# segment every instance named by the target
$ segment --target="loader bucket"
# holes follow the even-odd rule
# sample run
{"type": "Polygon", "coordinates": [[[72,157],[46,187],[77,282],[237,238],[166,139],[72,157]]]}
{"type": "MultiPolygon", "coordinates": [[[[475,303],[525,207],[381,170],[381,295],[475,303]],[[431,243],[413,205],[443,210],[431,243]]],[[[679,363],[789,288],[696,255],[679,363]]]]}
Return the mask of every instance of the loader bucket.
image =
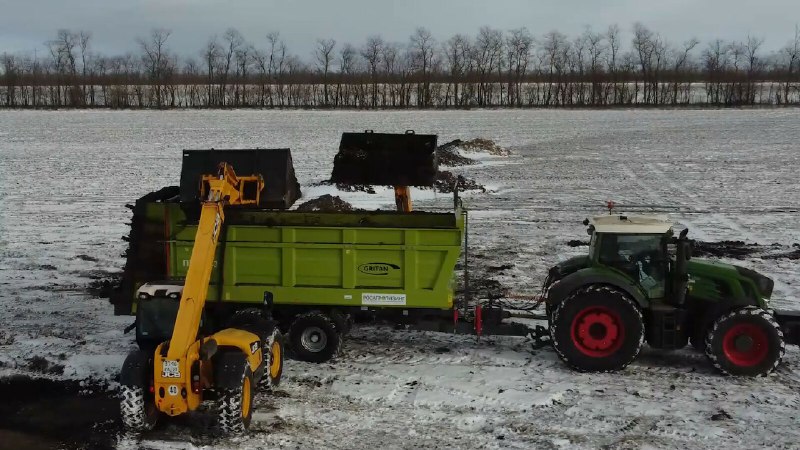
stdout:
{"type": "Polygon", "coordinates": [[[346,132],[342,134],[339,150],[334,159],[334,166],[331,178],[331,182],[359,185],[432,186],[437,172],[437,162],[435,152],[437,141],[437,135],[419,135],[410,130],[403,134],[377,133],[368,130],[363,133],[346,132]]]}
{"type": "Polygon", "coordinates": [[[267,209],[288,209],[301,195],[300,187],[295,175],[290,149],[239,149],[223,150],[212,149],[208,150],[183,150],[183,156],[180,183],[180,202],[195,202],[200,200],[200,181],[203,175],[216,173],[219,162],[228,162],[239,176],[244,176],[259,174],[263,176],[265,183],[264,189],[261,193],[259,207],[267,209]]]}

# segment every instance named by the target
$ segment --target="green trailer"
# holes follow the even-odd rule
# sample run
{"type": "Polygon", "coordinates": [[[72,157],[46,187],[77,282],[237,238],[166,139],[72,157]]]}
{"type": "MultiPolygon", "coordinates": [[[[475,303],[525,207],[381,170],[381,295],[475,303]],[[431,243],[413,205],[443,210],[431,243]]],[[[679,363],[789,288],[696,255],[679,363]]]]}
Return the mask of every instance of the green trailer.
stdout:
{"type": "MultiPolygon", "coordinates": [[[[447,312],[453,309],[454,271],[463,244],[465,215],[456,205],[451,212],[402,212],[390,211],[308,212],[228,208],[209,288],[205,322],[209,328],[218,328],[266,306],[287,332],[295,351],[303,360],[326,361],[335,354],[353,316],[367,312],[380,315],[415,316],[425,313],[447,312]]],[[[171,311],[186,273],[197,227],[196,209],[174,198],[174,191],[164,190],[161,194],[141,199],[134,207],[131,241],[122,289],[114,299],[117,313],[156,316],[170,316],[164,310],[171,311]]],[[[139,343],[157,343],[167,331],[146,330],[137,327],[139,343]]],[[[165,328],[169,328],[169,320],[164,320],[165,328]]]]}

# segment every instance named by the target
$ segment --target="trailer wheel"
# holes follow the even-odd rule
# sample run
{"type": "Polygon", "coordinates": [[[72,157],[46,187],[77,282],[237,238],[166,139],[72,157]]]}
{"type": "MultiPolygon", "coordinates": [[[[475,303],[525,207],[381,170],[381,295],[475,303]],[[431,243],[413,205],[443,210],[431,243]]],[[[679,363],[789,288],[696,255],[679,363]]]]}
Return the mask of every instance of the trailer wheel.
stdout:
{"type": "Polygon", "coordinates": [[[148,431],[154,428],[160,414],[152,398],[148,398],[143,388],[138,386],[127,386],[123,385],[120,390],[121,398],[120,408],[123,423],[126,428],[133,431],[148,431]]]}
{"type": "Polygon", "coordinates": [[[241,381],[237,387],[233,388],[225,388],[217,387],[216,391],[218,395],[217,403],[218,423],[220,430],[227,435],[231,435],[242,434],[248,429],[251,421],[254,395],[253,374],[243,354],[244,363],[239,365],[242,368],[241,373],[241,381]]]}
{"type": "Polygon", "coordinates": [[[706,339],[706,354],[714,366],[719,370],[728,375],[743,376],[766,376],[778,366],[785,352],[785,345],[782,332],[773,315],[761,308],[753,306],[748,306],[730,312],[719,317],[708,332],[706,339]]]}
{"type": "Polygon", "coordinates": [[[641,312],[636,304],[623,292],[611,286],[603,285],[592,285],[577,290],[553,308],[550,330],[550,334],[553,345],[560,358],[575,370],[595,372],[620,370],[632,362],[638,354],[643,344],[644,336],[644,326],[641,312]]]}
{"type": "Polygon", "coordinates": [[[299,360],[319,363],[328,361],[337,355],[341,346],[342,338],[335,324],[331,318],[319,312],[311,312],[296,317],[289,330],[289,339],[294,354],[299,360]]]}
{"type": "Polygon", "coordinates": [[[277,387],[281,380],[284,362],[284,339],[278,328],[274,327],[271,333],[265,341],[264,352],[266,360],[264,377],[261,378],[260,386],[266,389],[271,389],[277,387]]]}

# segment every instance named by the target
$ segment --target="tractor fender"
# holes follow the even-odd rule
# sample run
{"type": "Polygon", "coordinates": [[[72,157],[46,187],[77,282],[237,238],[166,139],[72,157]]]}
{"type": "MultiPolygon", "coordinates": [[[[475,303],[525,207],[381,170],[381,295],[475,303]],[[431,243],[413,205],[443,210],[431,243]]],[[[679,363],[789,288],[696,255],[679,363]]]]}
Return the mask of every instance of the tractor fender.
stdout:
{"type": "Polygon", "coordinates": [[[222,349],[212,358],[213,366],[214,387],[228,389],[236,389],[240,387],[242,383],[242,376],[248,363],[247,357],[242,351],[237,348],[230,347],[222,349]]]}
{"type": "Polygon", "coordinates": [[[607,270],[601,270],[590,267],[579,270],[564,277],[552,285],[548,291],[547,302],[551,308],[559,304],[573,292],[581,287],[594,284],[601,284],[613,286],[627,293],[640,307],[645,308],[649,305],[649,301],[640,288],[625,277],[615,272],[607,270]]]}
{"type": "Polygon", "coordinates": [[[123,364],[119,380],[120,384],[124,386],[145,388],[149,386],[149,382],[152,375],[152,355],[140,350],[134,350],[128,354],[123,364]]]}

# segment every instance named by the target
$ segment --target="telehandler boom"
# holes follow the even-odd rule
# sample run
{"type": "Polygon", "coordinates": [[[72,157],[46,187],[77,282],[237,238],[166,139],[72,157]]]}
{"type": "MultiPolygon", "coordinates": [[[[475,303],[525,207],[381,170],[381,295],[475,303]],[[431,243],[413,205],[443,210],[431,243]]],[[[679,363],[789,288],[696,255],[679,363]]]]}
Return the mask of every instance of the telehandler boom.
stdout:
{"type": "Polygon", "coordinates": [[[217,410],[219,427],[225,433],[241,433],[249,426],[252,410],[254,383],[261,381],[267,386],[277,384],[282,370],[282,340],[276,325],[263,319],[254,318],[251,322],[218,331],[208,336],[201,335],[201,324],[219,236],[224,220],[224,207],[230,205],[258,205],[264,181],[261,175],[238,177],[228,163],[220,163],[217,175],[203,175],[200,186],[202,207],[194,244],[170,339],[159,344],[152,353],[140,349],[130,353],[124,364],[120,379],[122,386],[122,414],[125,425],[132,429],[143,430],[152,429],[161,413],[176,416],[197,409],[211,388],[218,400],[217,410]]]}

